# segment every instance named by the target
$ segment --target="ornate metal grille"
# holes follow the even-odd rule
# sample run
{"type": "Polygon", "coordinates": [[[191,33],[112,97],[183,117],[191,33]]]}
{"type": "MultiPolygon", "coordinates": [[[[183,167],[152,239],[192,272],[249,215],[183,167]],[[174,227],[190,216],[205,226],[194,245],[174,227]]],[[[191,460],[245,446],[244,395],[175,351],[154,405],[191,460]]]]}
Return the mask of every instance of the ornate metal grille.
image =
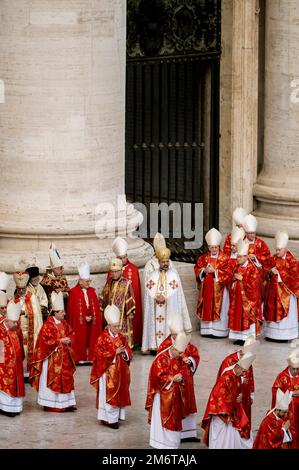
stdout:
{"type": "MultiPolygon", "coordinates": [[[[193,207],[196,202],[204,202],[206,225],[218,225],[218,150],[219,128],[219,71],[220,49],[220,0],[128,0],[127,27],[126,136],[126,195],[131,202],[141,202],[148,206],[151,202],[183,203],[188,201],[193,207]]],[[[172,250],[172,259],[194,262],[200,251],[184,250],[184,239],[176,239],[170,234],[169,244],[172,250]]]]}

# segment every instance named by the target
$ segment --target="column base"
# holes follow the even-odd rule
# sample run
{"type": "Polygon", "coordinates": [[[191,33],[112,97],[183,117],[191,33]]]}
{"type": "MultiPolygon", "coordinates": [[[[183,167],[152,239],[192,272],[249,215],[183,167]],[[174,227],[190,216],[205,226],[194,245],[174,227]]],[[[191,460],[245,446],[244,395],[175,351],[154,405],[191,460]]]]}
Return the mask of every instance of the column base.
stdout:
{"type": "Polygon", "coordinates": [[[43,274],[49,265],[49,249],[51,242],[55,243],[63,261],[65,274],[77,274],[77,267],[80,262],[87,261],[90,265],[91,273],[108,272],[110,259],[115,256],[111,248],[113,242],[116,236],[120,236],[126,239],[128,243],[128,258],[139,267],[143,267],[148,260],[153,256],[153,248],[141,238],[134,238],[130,236],[142,221],[142,215],[128,204],[126,212],[114,217],[106,218],[101,226],[95,226],[95,232],[89,233],[79,232],[59,235],[6,233],[0,234],[1,241],[0,248],[0,265],[2,270],[8,273],[24,269],[30,264],[36,264],[43,274]]]}

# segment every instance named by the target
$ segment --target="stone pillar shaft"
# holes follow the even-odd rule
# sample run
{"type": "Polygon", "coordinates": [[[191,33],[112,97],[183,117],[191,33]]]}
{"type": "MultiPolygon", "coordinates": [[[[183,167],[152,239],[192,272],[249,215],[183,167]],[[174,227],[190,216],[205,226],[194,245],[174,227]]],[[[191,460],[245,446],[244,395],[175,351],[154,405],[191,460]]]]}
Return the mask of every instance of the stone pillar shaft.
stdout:
{"type": "MultiPolygon", "coordinates": [[[[74,271],[79,257],[87,258],[95,272],[107,268],[107,255],[112,241],[104,238],[100,242],[95,233],[97,205],[107,202],[116,204],[118,195],[124,194],[125,76],[126,46],[126,0],[3,0],[0,5],[0,78],[5,84],[5,102],[0,105],[0,148],[1,170],[0,199],[0,262],[2,270],[14,270],[21,262],[28,263],[35,255],[37,263],[48,264],[47,253],[51,240],[56,242],[66,262],[68,272],[74,271]]],[[[113,215],[107,231],[119,224],[113,215]]],[[[133,214],[127,216],[121,229],[125,234],[126,222],[133,214]]],[[[144,243],[138,240],[139,248],[144,243]]]]}
{"type": "Polygon", "coordinates": [[[265,74],[265,114],[264,137],[264,164],[254,189],[254,193],[257,203],[256,214],[259,221],[259,230],[263,236],[273,237],[278,229],[288,229],[290,238],[299,239],[299,110],[299,64],[298,57],[299,35],[298,25],[299,19],[299,3],[295,0],[271,0],[266,2],[266,41],[265,74]]]}

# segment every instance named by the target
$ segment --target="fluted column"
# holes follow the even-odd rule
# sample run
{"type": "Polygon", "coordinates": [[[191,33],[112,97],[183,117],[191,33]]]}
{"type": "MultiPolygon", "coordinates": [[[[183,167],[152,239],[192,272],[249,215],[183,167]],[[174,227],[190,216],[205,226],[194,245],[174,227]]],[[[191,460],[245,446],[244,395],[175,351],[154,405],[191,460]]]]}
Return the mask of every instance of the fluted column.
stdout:
{"type": "Polygon", "coordinates": [[[299,41],[299,2],[295,0],[267,0],[266,5],[266,32],[265,97],[264,157],[264,164],[254,189],[254,193],[257,204],[256,215],[259,221],[259,231],[262,235],[272,237],[278,229],[288,229],[291,238],[299,240],[299,63],[298,59],[299,41]]]}
{"type": "MultiPolygon", "coordinates": [[[[137,212],[123,206],[120,212],[111,211],[111,203],[117,208],[117,197],[124,194],[125,78],[126,28],[126,0],[1,0],[0,5],[0,76],[5,88],[5,99],[0,102],[0,150],[1,172],[0,195],[0,269],[11,271],[35,258],[40,266],[48,265],[48,247],[52,240],[56,242],[66,263],[66,271],[75,272],[78,259],[88,259],[95,273],[107,269],[112,239],[116,226],[123,235],[133,230],[140,220],[137,212]]],[[[150,255],[152,250],[142,240],[130,241],[129,255],[141,266],[150,255]]]]}
{"type": "Polygon", "coordinates": [[[221,1],[222,9],[222,45],[221,74],[220,131],[221,135],[220,146],[220,227],[224,232],[231,229],[231,213],[237,207],[243,207],[250,212],[253,208],[253,185],[256,180],[257,172],[257,140],[258,118],[258,70],[259,12],[257,0],[225,0],[221,1]]]}

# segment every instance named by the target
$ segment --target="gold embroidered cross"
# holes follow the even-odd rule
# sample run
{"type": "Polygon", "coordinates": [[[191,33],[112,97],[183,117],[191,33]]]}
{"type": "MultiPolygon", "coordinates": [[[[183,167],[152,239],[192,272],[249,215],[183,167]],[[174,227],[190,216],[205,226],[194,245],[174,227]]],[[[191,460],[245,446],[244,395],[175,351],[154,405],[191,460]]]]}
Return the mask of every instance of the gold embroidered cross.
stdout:
{"type": "Polygon", "coordinates": [[[178,283],[174,280],[170,282],[169,283],[170,286],[174,291],[177,287],[178,289],[178,283]]]}
{"type": "Polygon", "coordinates": [[[159,339],[163,337],[165,335],[160,331],[159,330],[156,334],[156,337],[159,339]]]}
{"type": "Polygon", "coordinates": [[[164,317],[162,315],[158,315],[160,316],[155,319],[160,323],[162,323],[164,321],[164,317]]]}
{"type": "Polygon", "coordinates": [[[152,289],[152,287],[156,284],[151,280],[149,280],[146,285],[146,286],[148,289],[152,289]]]}

